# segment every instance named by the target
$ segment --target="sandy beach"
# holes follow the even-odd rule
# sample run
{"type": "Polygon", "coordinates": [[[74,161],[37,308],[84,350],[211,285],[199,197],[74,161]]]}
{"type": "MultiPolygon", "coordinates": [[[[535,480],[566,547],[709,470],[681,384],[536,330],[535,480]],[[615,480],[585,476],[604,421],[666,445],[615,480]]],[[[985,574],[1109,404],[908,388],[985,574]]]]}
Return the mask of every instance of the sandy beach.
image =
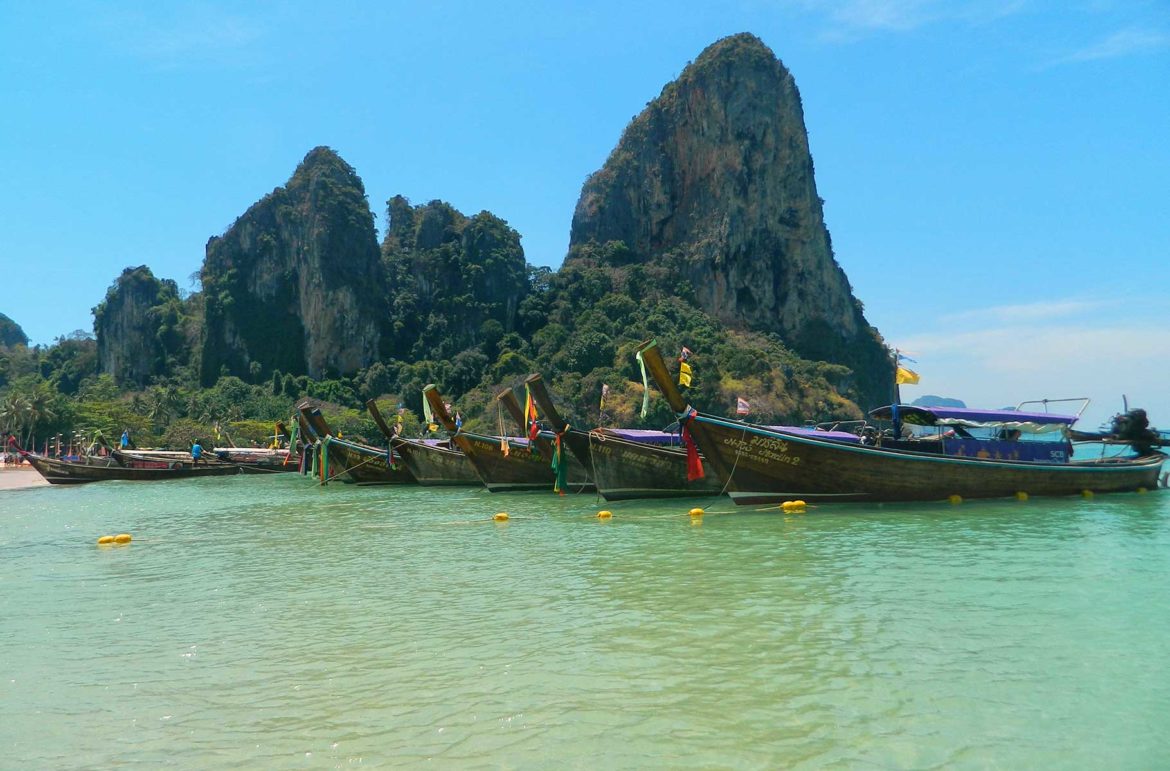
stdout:
{"type": "Polygon", "coordinates": [[[47,485],[48,483],[32,466],[28,465],[17,466],[4,465],[0,467],[0,491],[27,488],[47,485]]]}

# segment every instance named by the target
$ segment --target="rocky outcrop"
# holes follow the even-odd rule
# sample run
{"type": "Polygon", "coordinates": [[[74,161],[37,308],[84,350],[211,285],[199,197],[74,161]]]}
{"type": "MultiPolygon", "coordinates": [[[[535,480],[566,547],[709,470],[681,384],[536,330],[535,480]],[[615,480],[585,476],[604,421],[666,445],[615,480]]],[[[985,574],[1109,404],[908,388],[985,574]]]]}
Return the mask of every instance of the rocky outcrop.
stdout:
{"type": "Polygon", "coordinates": [[[581,247],[623,242],[630,251],[625,260],[667,266],[677,281],[685,283],[703,309],[730,327],[778,334],[792,350],[807,358],[842,363],[854,370],[860,402],[872,404],[886,400],[892,388],[892,366],[878,335],[866,322],[845,275],[835,260],[816,188],[800,98],[792,75],[758,38],[742,33],[714,43],[632,121],[602,169],[586,181],[573,218],[568,266],[581,247]]]}
{"type": "Polygon", "coordinates": [[[179,354],[184,346],[181,325],[181,301],[175,281],[156,278],[148,267],[144,265],[134,268],[126,268],[109,289],[104,300],[93,309],[99,371],[111,375],[119,385],[142,387],[153,377],[167,374],[170,357],[179,354]]]}
{"type": "Polygon", "coordinates": [[[28,342],[28,338],[21,327],[14,321],[3,313],[0,313],[0,346],[8,346],[23,345],[27,346],[28,342]]]}
{"type": "Polygon", "coordinates": [[[270,376],[273,370],[316,377],[352,373],[376,360],[385,312],[385,287],[374,224],[362,183],[355,171],[330,148],[318,147],[308,154],[287,183],[252,206],[223,235],[209,240],[202,272],[205,318],[200,372],[203,384],[211,384],[224,372],[255,381],[270,376]]]}
{"type": "Polygon", "coordinates": [[[486,211],[468,218],[448,204],[437,200],[414,208],[402,195],[388,201],[388,231],[381,250],[392,293],[390,316],[393,330],[387,352],[397,357],[417,359],[445,359],[468,347],[479,346],[490,358],[500,337],[515,328],[517,308],[529,290],[527,266],[518,233],[503,220],[486,211]]]}

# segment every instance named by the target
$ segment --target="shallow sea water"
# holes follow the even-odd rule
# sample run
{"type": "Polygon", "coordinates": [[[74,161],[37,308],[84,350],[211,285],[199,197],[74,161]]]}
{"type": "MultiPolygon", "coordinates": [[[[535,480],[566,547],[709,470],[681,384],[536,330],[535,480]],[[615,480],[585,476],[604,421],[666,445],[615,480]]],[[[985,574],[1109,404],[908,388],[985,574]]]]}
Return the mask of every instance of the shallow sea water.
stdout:
{"type": "Polygon", "coordinates": [[[467,489],[320,487],[297,475],[145,483],[113,483],[0,492],[0,768],[335,768],[426,765],[445,768],[1160,768],[1170,767],[1170,493],[1126,494],[1084,499],[819,507],[799,516],[734,507],[727,499],[604,504],[591,495],[499,494],[467,489]],[[124,532],[135,538],[129,546],[97,547],[98,536],[124,532]],[[693,525],[686,511],[697,504],[713,511],[693,525]],[[490,521],[497,510],[511,514],[506,524],[490,521]],[[608,523],[594,516],[602,508],[615,512],[608,523]]]}

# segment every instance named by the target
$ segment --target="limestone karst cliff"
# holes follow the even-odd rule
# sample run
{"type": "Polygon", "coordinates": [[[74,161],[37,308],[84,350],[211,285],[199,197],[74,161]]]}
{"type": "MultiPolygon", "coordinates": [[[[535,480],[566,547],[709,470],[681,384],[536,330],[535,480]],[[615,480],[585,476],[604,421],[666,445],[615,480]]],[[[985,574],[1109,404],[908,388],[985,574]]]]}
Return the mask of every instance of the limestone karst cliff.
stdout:
{"type": "Polygon", "coordinates": [[[330,148],[319,147],[309,152],[285,186],[278,188],[248,209],[223,235],[208,241],[202,275],[205,309],[205,323],[201,363],[201,381],[210,385],[223,372],[251,379],[268,376],[273,370],[316,376],[351,373],[372,363],[377,356],[385,310],[385,285],[373,219],[361,180],[353,169],[330,148]]]}
{"type": "Polygon", "coordinates": [[[834,258],[816,187],[800,97],[793,76],[757,37],[744,33],[715,42],[633,120],[604,165],[585,182],[571,225],[571,252],[587,244],[623,242],[629,251],[624,260],[666,266],[675,280],[688,285],[701,308],[733,328],[779,334],[787,346],[804,357],[843,364],[853,369],[862,401],[873,404],[887,398],[893,373],[880,338],[865,320],[845,274],[834,258]]]}
{"type": "Polygon", "coordinates": [[[103,301],[93,309],[99,371],[112,376],[119,385],[142,387],[154,376],[167,374],[174,362],[174,358],[183,356],[184,342],[181,317],[181,301],[176,283],[171,280],[156,278],[148,267],[144,265],[133,268],[126,268],[109,289],[103,301]]]}
{"type": "Polygon", "coordinates": [[[0,346],[28,345],[28,338],[21,327],[14,321],[3,313],[0,313],[0,346]]]}
{"type": "Polygon", "coordinates": [[[471,346],[480,346],[489,357],[495,355],[495,345],[503,335],[515,329],[518,306],[529,290],[527,266],[518,233],[503,220],[487,211],[468,217],[440,200],[414,207],[401,195],[388,201],[388,230],[381,250],[392,294],[390,316],[392,329],[389,350],[392,355],[407,359],[447,358],[471,346]]]}

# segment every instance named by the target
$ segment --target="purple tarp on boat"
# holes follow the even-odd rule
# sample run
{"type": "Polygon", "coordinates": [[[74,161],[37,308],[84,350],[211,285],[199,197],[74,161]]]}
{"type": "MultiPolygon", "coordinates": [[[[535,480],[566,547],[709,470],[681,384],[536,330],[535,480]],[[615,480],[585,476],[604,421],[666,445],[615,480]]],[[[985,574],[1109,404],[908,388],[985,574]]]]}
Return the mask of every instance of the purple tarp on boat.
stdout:
{"type": "Polygon", "coordinates": [[[858,443],[861,438],[857,435],[852,433],[840,431],[828,431],[805,427],[787,426],[762,426],[765,428],[774,431],[825,440],[852,443],[858,443]]]}
{"type": "MultiPolygon", "coordinates": [[[[653,430],[625,429],[603,429],[602,433],[638,443],[668,446],[681,446],[680,434],[653,430]]],[[[786,426],[763,426],[770,430],[832,441],[857,443],[861,439],[856,435],[851,433],[838,431],[825,431],[802,427],[786,426]]]]}
{"type": "Polygon", "coordinates": [[[1067,442],[1035,441],[982,440],[946,437],[943,441],[944,454],[951,456],[1056,463],[1067,463],[1071,452],[1071,445],[1067,442]]]}
{"type": "Polygon", "coordinates": [[[631,429],[608,429],[601,429],[599,433],[638,443],[654,445],[671,446],[681,446],[681,440],[679,434],[653,430],[631,429]]]}

